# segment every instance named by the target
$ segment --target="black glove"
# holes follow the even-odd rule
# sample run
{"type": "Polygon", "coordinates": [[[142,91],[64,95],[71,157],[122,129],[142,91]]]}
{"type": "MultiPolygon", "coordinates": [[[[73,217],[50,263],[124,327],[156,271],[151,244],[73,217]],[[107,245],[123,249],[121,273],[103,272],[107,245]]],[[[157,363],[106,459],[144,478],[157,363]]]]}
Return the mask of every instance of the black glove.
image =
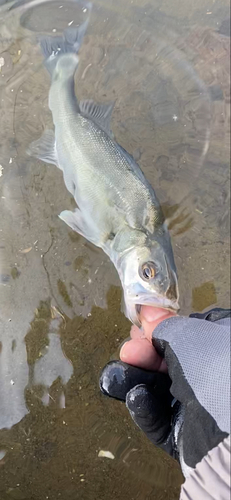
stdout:
{"type": "Polygon", "coordinates": [[[168,369],[168,375],[157,372],[151,372],[116,361],[109,362],[101,373],[100,382],[101,391],[108,396],[124,401],[134,421],[153,443],[161,447],[174,457],[179,459],[183,472],[187,476],[189,471],[214,447],[218,445],[230,432],[230,369],[229,365],[230,349],[229,341],[230,331],[230,310],[215,309],[202,315],[192,314],[190,318],[180,317],[174,317],[164,321],[155,329],[155,337],[153,343],[156,349],[166,361],[168,369]]]}

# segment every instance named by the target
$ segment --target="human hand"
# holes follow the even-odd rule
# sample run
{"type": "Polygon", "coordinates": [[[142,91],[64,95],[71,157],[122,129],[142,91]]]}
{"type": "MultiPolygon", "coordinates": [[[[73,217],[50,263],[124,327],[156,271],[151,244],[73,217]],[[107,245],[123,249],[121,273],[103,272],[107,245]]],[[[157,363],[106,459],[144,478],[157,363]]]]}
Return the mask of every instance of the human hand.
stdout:
{"type": "Polygon", "coordinates": [[[194,467],[204,456],[226,436],[229,431],[229,325],[220,323],[228,322],[224,318],[230,314],[230,310],[214,310],[201,318],[196,315],[190,318],[180,318],[167,311],[143,306],[141,315],[142,331],[132,326],[131,340],[123,345],[120,355],[121,361],[110,362],[103,370],[100,379],[100,386],[103,393],[115,398],[126,401],[126,405],[133,419],[153,443],[163,448],[174,457],[180,460],[183,472],[186,476],[190,467],[194,467]]]}
{"type": "Polygon", "coordinates": [[[159,308],[154,308],[150,306],[143,306],[140,315],[140,319],[142,326],[142,330],[133,324],[130,334],[131,340],[125,343],[124,344],[120,352],[120,360],[131,365],[139,367],[147,370],[156,371],[167,373],[168,369],[164,359],[155,348],[152,341],[155,329],[161,322],[177,315],[176,314],[167,310],[159,308]]]}

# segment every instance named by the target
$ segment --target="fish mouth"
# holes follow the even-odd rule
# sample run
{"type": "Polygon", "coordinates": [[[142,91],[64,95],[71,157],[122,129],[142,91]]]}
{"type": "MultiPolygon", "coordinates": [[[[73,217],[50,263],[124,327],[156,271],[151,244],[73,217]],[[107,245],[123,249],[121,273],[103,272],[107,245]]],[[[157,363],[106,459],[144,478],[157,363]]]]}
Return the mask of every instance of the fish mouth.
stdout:
{"type": "Polygon", "coordinates": [[[160,308],[162,308],[173,311],[177,311],[180,309],[177,297],[172,299],[169,298],[164,295],[154,294],[156,295],[144,294],[139,294],[141,295],[137,297],[137,300],[134,300],[136,306],[140,307],[144,305],[149,306],[160,308]]]}
{"type": "Polygon", "coordinates": [[[165,309],[174,313],[177,314],[180,308],[179,305],[178,300],[171,300],[166,297],[162,296],[154,295],[156,296],[148,296],[140,297],[136,298],[136,301],[131,299],[126,301],[125,298],[126,310],[126,316],[135,324],[140,327],[141,323],[139,318],[142,306],[144,305],[159,308],[165,309]]]}
{"type": "Polygon", "coordinates": [[[156,303],[156,304],[152,302],[149,303],[145,302],[146,303],[139,304],[135,304],[135,307],[137,314],[140,314],[141,310],[141,308],[143,305],[150,306],[154,308],[160,308],[168,310],[172,312],[177,313],[180,309],[178,302],[176,304],[164,305],[160,303],[156,303]]]}

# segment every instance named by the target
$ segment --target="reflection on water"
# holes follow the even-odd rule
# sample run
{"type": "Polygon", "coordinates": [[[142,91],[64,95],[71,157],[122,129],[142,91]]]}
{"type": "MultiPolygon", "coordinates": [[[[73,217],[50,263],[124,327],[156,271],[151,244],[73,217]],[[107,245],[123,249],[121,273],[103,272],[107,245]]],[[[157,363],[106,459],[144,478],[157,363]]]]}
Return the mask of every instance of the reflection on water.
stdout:
{"type": "MultiPolygon", "coordinates": [[[[90,499],[127,498],[143,500],[177,498],[181,477],[177,464],[150,444],[132,424],[123,405],[106,399],[98,392],[99,371],[129,334],[129,324],[120,311],[120,297],[118,277],[106,255],[67,228],[56,216],[64,209],[72,208],[73,202],[63,183],[62,176],[57,168],[27,157],[25,152],[30,142],[41,136],[43,128],[53,126],[47,103],[49,78],[43,66],[36,38],[43,32],[55,33],[83,18],[82,5],[72,1],[52,2],[33,0],[14,7],[14,2],[0,1],[0,91],[1,117],[0,150],[0,347],[0,499],[90,499]],[[115,456],[114,460],[98,457],[99,449],[108,450],[115,456]]],[[[117,141],[134,155],[158,194],[169,222],[180,283],[182,314],[216,305],[226,307],[229,294],[229,121],[230,117],[229,42],[229,3],[225,0],[212,4],[206,0],[198,2],[137,0],[131,1],[95,0],[90,23],[81,51],[75,87],[78,99],[91,98],[99,102],[115,101],[112,128],[117,141]]]]}
{"type": "Polygon", "coordinates": [[[129,322],[119,310],[121,295],[119,288],[112,287],[108,295],[108,306],[105,310],[94,305],[90,316],[86,318],[78,316],[71,319],[66,316],[62,318],[59,313],[54,311],[49,301],[40,303],[36,311],[26,338],[26,347],[30,372],[29,382],[24,393],[26,406],[29,411],[19,424],[8,430],[3,428],[0,434],[0,450],[6,450],[0,470],[1,479],[0,486],[1,498],[7,498],[8,493],[13,498],[31,498],[37,490],[37,498],[75,498],[76,491],[85,498],[108,498],[108,490],[111,498],[142,498],[147,498],[155,493],[161,498],[162,492],[166,490],[167,498],[177,497],[181,476],[179,469],[176,463],[153,447],[131,423],[124,406],[119,403],[115,407],[98,392],[98,375],[101,367],[107,362],[108,358],[129,331],[129,322]],[[112,460],[99,458],[98,454],[101,449],[108,450],[116,457],[112,460]],[[19,471],[15,477],[15,469],[19,471]]]}
{"type": "Polygon", "coordinates": [[[21,420],[28,412],[25,402],[24,393],[25,388],[28,382],[28,370],[27,359],[24,341],[17,339],[17,342],[10,334],[10,329],[5,329],[1,328],[1,352],[0,357],[1,361],[0,368],[1,383],[0,388],[0,399],[1,403],[0,420],[0,428],[10,428],[21,420]]]}

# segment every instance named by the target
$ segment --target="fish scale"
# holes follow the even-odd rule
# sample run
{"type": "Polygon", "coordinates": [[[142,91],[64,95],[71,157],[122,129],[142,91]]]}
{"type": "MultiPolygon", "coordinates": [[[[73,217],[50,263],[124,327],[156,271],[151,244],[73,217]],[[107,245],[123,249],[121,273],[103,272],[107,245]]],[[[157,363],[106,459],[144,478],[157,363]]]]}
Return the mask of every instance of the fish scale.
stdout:
{"type": "Polygon", "coordinates": [[[73,167],[74,172],[73,179],[76,177],[76,184],[80,186],[79,197],[75,195],[75,199],[78,205],[84,205],[84,201],[88,199],[87,192],[89,185],[89,176],[93,175],[95,180],[101,184],[101,188],[93,191],[93,195],[97,202],[103,195],[106,201],[110,200],[110,206],[116,205],[123,211],[126,220],[129,211],[130,217],[129,217],[132,227],[143,227],[143,217],[139,220],[140,213],[143,214],[143,210],[149,205],[151,210],[152,207],[149,193],[145,187],[139,179],[134,178],[134,174],[128,169],[126,161],[119,152],[117,152],[116,147],[103,131],[97,129],[95,124],[85,120],[80,116],[74,123],[71,117],[64,122],[60,120],[55,125],[58,137],[62,137],[69,131],[69,139],[64,142],[60,141],[60,145],[57,149],[59,159],[65,156],[73,167]],[[84,169],[78,168],[84,158],[84,169]],[[123,176],[123,183],[122,190],[120,184],[121,176],[123,176]],[[88,133],[90,133],[91,139],[90,145],[88,138],[88,133]],[[140,211],[136,211],[136,205],[139,205],[140,211]],[[111,192],[108,196],[108,188],[111,192]]]}

